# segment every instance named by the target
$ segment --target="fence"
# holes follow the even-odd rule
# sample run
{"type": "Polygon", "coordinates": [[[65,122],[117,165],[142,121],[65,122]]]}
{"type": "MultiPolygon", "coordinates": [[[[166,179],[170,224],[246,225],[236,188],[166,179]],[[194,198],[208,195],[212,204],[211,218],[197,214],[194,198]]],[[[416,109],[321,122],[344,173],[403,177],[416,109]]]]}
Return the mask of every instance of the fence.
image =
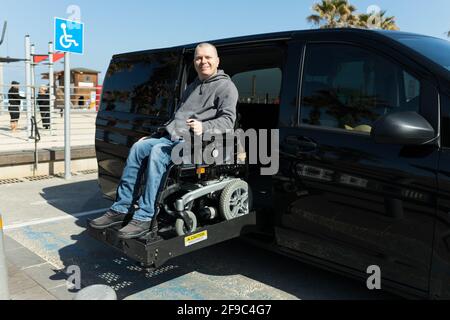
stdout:
{"type": "MultiPolygon", "coordinates": [[[[0,90],[0,152],[9,151],[31,150],[37,148],[64,147],[64,87],[57,86],[54,90],[55,94],[49,95],[49,86],[16,86],[15,92],[11,92],[11,86],[2,86],[0,90]],[[24,92],[31,87],[31,101],[27,102],[24,92]]],[[[71,134],[70,138],[71,146],[84,145],[93,145],[95,140],[95,121],[100,98],[97,88],[71,87],[71,118],[71,134]]]]}

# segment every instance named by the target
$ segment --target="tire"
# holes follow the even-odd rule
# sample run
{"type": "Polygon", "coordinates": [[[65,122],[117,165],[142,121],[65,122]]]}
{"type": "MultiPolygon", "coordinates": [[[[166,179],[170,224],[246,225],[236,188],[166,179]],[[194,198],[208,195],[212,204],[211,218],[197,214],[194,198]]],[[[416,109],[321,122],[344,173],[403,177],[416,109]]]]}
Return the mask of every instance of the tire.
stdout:
{"type": "Polygon", "coordinates": [[[189,210],[185,211],[185,212],[192,221],[192,229],[187,231],[184,220],[182,218],[178,218],[175,223],[175,230],[178,236],[186,235],[195,231],[197,227],[197,219],[195,215],[192,211],[187,211],[189,210]]]}
{"type": "Polygon", "coordinates": [[[252,208],[252,194],[250,188],[246,182],[242,180],[236,180],[231,182],[225,187],[220,196],[219,209],[221,216],[226,220],[230,220],[235,218],[249,213],[252,208]]]}

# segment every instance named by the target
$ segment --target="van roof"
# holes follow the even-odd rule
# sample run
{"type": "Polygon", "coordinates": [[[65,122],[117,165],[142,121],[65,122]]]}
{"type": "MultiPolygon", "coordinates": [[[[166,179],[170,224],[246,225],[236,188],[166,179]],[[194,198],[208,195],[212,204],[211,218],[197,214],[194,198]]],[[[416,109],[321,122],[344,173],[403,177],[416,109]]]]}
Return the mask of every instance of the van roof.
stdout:
{"type": "MultiPolygon", "coordinates": [[[[265,41],[288,39],[299,37],[307,35],[329,33],[329,34],[338,33],[342,34],[344,32],[364,35],[381,35],[387,38],[395,39],[395,35],[401,36],[402,35],[420,35],[411,33],[398,31],[378,30],[361,29],[351,28],[336,28],[332,29],[321,29],[297,30],[250,35],[213,40],[201,41],[202,42],[208,42],[213,44],[218,47],[231,44],[247,43],[265,41]]],[[[122,56],[131,55],[144,54],[148,52],[154,52],[168,50],[172,49],[173,50],[185,48],[187,50],[193,50],[199,42],[189,44],[171,47],[160,48],[124,53],[114,55],[113,58],[117,58],[122,56]]]]}

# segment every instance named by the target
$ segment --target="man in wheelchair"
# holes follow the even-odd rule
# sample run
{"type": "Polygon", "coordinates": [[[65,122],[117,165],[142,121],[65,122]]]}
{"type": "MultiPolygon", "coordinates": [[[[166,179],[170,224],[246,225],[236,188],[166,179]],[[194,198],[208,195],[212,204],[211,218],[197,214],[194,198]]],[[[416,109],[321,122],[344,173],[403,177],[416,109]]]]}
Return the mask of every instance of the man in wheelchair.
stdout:
{"type": "MultiPolygon", "coordinates": [[[[155,135],[143,138],[132,146],[117,191],[116,201],[104,215],[90,222],[91,228],[102,229],[120,225],[118,236],[124,239],[138,238],[146,234],[157,225],[155,220],[161,206],[169,213],[176,217],[176,232],[181,234],[195,230],[196,220],[191,210],[193,206],[213,219],[216,214],[212,208],[208,207],[208,197],[221,191],[220,202],[227,202],[233,207],[222,208],[223,215],[230,217],[246,210],[243,203],[244,181],[227,177],[217,170],[201,177],[206,167],[175,165],[171,158],[172,149],[180,143],[184,143],[182,132],[191,131],[196,137],[212,130],[223,132],[233,129],[236,119],[236,106],[238,99],[238,91],[228,75],[218,69],[219,59],[216,48],[209,43],[202,43],[195,48],[194,65],[198,78],[186,88],[176,112],[166,126],[155,135]],[[140,177],[144,179],[145,183],[137,201],[138,209],[134,212],[134,203],[136,191],[140,189],[140,177]],[[180,179],[185,182],[180,184],[180,179]]],[[[227,166],[221,171],[226,173],[227,166]]]]}

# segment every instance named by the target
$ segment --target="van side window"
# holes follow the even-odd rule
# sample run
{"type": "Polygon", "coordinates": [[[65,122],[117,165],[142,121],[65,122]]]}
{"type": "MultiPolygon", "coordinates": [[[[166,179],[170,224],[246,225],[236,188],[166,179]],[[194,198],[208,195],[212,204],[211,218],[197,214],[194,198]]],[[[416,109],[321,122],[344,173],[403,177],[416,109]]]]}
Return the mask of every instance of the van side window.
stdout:
{"type": "Polygon", "coordinates": [[[370,133],[373,122],[383,115],[394,112],[407,111],[419,111],[420,103],[420,81],[398,65],[370,51],[352,45],[330,44],[314,44],[308,46],[303,77],[301,107],[301,123],[362,132],[370,133]]]}
{"type": "Polygon", "coordinates": [[[105,78],[102,99],[101,110],[134,113],[153,116],[157,116],[161,118],[168,117],[174,101],[174,95],[175,83],[177,76],[179,57],[176,53],[164,52],[120,58],[112,61],[109,67],[105,78]]]}
{"type": "MultiPolygon", "coordinates": [[[[229,75],[238,90],[239,98],[236,109],[237,113],[237,124],[239,128],[245,129],[265,129],[276,128],[278,123],[280,108],[280,104],[284,103],[280,99],[283,69],[285,61],[287,48],[282,42],[277,44],[257,45],[250,45],[247,47],[228,47],[218,48],[220,60],[219,68],[229,75]]],[[[197,77],[193,65],[189,62],[187,73],[187,83],[191,82],[197,77]]],[[[186,61],[193,61],[193,53],[192,56],[188,56],[186,61]]]]}
{"type": "Polygon", "coordinates": [[[282,72],[280,68],[269,68],[265,69],[257,69],[234,74],[232,80],[236,86],[239,92],[238,111],[238,117],[240,117],[240,122],[241,128],[246,129],[275,128],[279,112],[282,72]],[[254,115],[258,114],[259,123],[254,123],[254,115]]]}
{"type": "Polygon", "coordinates": [[[272,68],[270,69],[264,69],[256,70],[235,74],[232,78],[232,80],[236,86],[239,92],[239,102],[249,104],[279,104],[279,97],[281,86],[281,79],[282,73],[280,68],[272,68]]]}

